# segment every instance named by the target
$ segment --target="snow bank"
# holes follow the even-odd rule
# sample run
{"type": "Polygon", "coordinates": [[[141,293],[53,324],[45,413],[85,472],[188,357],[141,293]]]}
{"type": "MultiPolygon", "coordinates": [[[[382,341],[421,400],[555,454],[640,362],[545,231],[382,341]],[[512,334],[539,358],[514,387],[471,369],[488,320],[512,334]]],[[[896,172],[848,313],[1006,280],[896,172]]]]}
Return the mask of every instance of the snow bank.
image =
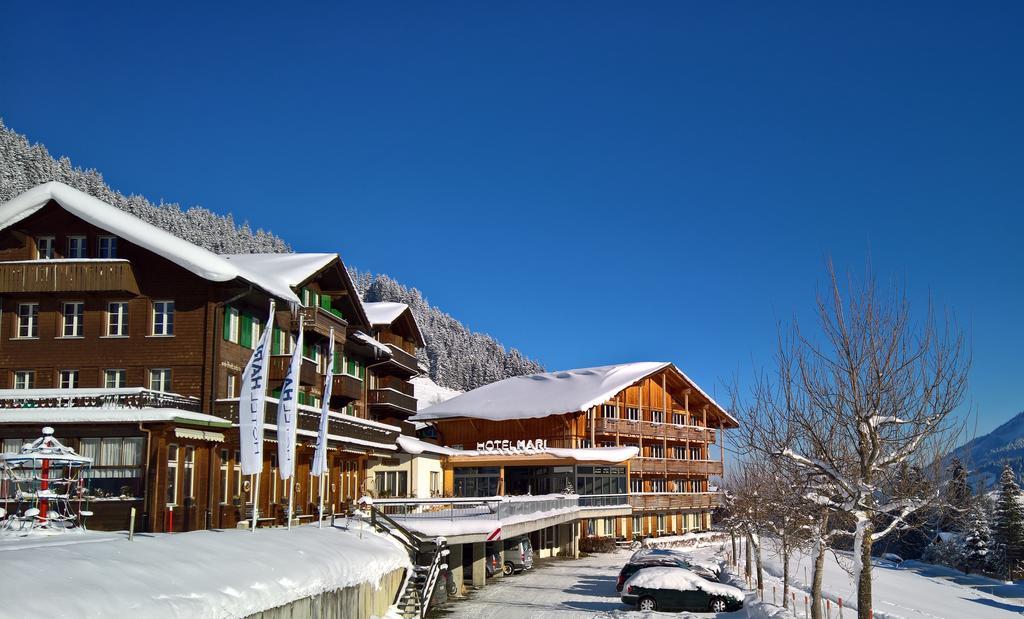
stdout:
{"type": "Polygon", "coordinates": [[[627,590],[631,585],[650,589],[701,590],[711,594],[733,599],[742,602],[745,598],[743,591],[731,585],[711,582],[701,577],[692,571],[677,567],[649,567],[638,571],[624,583],[623,589],[627,590]]]}
{"type": "Polygon", "coordinates": [[[441,386],[436,383],[427,376],[417,376],[410,380],[414,388],[414,395],[417,401],[417,407],[421,410],[430,406],[446,401],[463,393],[462,391],[441,386]]]}
{"type": "Polygon", "coordinates": [[[644,538],[641,543],[645,548],[694,548],[711,545],[719,544],[727,540],[727,534],[716,531],[709,532],[693,532],[675,536],[666,536],[654,538],[644,538]]]}
{"type": "Polygon", "coordinates": [[[120,617],[124,616],[214,618],[243,617],[309,596],[366,582],[379,585],[381,577],[395,570],[411,567],[407,554],[394,540],[371,532],[304,526],[291,529],[259,529],[255,534],[241,530],[205,531],[168,535],[138,535],[132,543],[123,536],[89,533],[45,544],[28,543],[24,540],[0,540],[4,564],[32,565],[31,569],[4,569],[3,584],[4,600],[0,616],[21,617],[120,617]]]}

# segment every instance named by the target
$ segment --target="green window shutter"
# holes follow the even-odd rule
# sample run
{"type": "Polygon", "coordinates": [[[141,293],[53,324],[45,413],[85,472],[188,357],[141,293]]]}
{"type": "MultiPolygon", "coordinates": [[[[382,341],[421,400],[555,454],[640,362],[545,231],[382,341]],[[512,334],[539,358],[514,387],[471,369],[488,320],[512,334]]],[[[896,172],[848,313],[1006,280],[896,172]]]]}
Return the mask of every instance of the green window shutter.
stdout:
{"type": "Polygon", "coordinates": [[[240,317],[240,336],[239,341],[241,345],[247,348],[252,348],[252,317],[247,314],[242,314],[240,317]]]}
{"type": "Polygon", "coordinates": [[[279,399],[281,395],[281,387],[276,387],[278,388],[274,388],[271,392],[271,396],[276,399],[279,399]]]}
{"type": "Polygon", "coordinates": [[[224,310],[223,321],[223,340],[230,340],[231,334],[231,316],[232,308],[229,306],[225,306],[224,310]]]}
{"type": "Polygon", "coordinates": [[[278,355],[282,354],[281,347],[281,343],[283,338],[281,336],[282,332],[276,325],[273,327],[272,342],[272,355],[278,355]]]}
{"type": "Polygon", "coordinates": [[[341,355],[340,351],[335,350],[334,353],[334,357],[332,367],[332,373],[336,374],[340,373],[342,366],[342,362],[341,355]]]}
{"type": "Polygon", "coordinates": [[[358,375],[360,379],[364,379],[365,377],[365,369],[364,365],[360,362],[357,362],[358,374],[358,375]]]}
{"type": "Polygon", "coordinates": [[[356,376],[355,360],[350,358],[347,361],[347,372],[349,375],[356,376]]]}
{"type": "Polygon", "coordinates": [[[327,295],[321,295],[321,307],[329,312],[332,308],[331,305],[331,297],[327,295]]]}

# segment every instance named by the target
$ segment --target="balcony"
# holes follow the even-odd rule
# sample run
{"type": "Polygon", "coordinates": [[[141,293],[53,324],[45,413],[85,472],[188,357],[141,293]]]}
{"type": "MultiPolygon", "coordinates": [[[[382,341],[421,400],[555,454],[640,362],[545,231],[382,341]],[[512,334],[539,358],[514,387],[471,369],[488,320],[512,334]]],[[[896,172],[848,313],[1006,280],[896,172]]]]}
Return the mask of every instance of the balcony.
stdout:
{"type": "Polygon", "coordinates": [[[331,327],[335,333],[335,340],[344,341],[348,324],[344,318],[320,307],[301,307],[292,313],[291,326],[292,331],[299,331],[299,320],[301,315],[304,333],[313,333],[325,337],[329,336],[331,327]]]}
{"type": "MultiPolygon", "coordinates": [[[[346,449],[359,449],[370,451],[374,449],[373,444],[384,445],[394,445],[398,434],[398,428],[347,415],[335,413],[328,418],[328,442],[330,446],[337,447],[347,439],[354,439],[361,442],[354,445],[346,445],[346,449]]],[[[298,441],[308,443],[314,441],[319,428],[320,410],[309,406],[299,405],[299,414],[297,419],[298,441]]],[[[238,398],[218,400],[215,404],[214,409],[217,415],[228,420],[233,424],[238,424],[238,398]]],[[[273,398],[268,398],[265,408],[264,423],[272,425],[276,424],[278,401],[273,398]]],[[[276,439],[276,431],[268,429],[265,433],[266,438],[276,439]]]]}
{"type": "Polygon", "coordinates": [[[646,438],[667,438],[674,441],[681,441],[714,443],[716,439],[716,433],[714,429],[697,426],[691,426],[625,419],[599,417],[594,420],[596,434],[627,436],[642,436],[646,438]]]}
{"type": "MultiPolygon", "coordinates": [[[[274,381],[283,381],[288,370],[291,359],[291,355],[275,355],[270,357],[270,365],[268,371],[269,380],[274,381]]],[[[320,384],[320,378],[315,364],[311,359],[303,358],[300,365],[299,380],[299,384],[305,385],[316,386],[320,384]]]]}
{"type": "Polygon", "coordinates": [[[629,460],[631,473],[658,474],[702,475],[723,475],[723,462],[716,460],[682,460],[644,457],[640,457],[629,460]]]}
{"type": "Polygon", "coordinates": [[[639,511],[658,510],[658,511],[692,509],[713,509],[721,506],[721,493],[634,493],[629,495],[629,502],[635,512],[639,511]]]}
{"type": "Polygon", "coordinates": [[[385,388],[383,389],[370,389],[368,396],[368,404],[373,407],[386,408],[404,414],[413,414],[417,411],[416,398],[392,388],[385,388]]]}
{"type": "Polygon", "coordinates": [[[15,262],[0,263],[0,290],[10,293],[73,292],[124,292],[139,294],[139,289],[131,263],[126,260],[79,260],[71,261],[53,260],[49,261],[15,262]]]}
{"type": "Polygon", "coordinates": [[[352,376],[345,374],[333,374],[332,396],[332,400],[337,399],[347,402],[362,399],[363,395],[363,381],[357,377],[352,376]]]}
{"type": "Polygon", "coordinates": [[[410,377],[419,373],[418,363],[418,359],[413,355],[396,345],[391,343],[386,343],[387,348],[391,351],[391,358],[387,361],[378,366],[378,371],[390,373],[405,377],[410,377]]]}

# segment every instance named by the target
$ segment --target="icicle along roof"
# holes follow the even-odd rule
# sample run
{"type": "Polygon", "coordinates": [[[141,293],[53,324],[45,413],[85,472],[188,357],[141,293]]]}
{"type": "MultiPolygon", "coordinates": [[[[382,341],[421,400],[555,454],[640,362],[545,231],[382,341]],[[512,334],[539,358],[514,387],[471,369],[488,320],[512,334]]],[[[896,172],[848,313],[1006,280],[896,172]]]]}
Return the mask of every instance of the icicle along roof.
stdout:
{"type": "Polygon", "coordinates": [[[636,362],[629,363],[513,377],[492,383],[426,408],[411,417],[410,421],[428,421],[464,417],[497,421],[544,417],[554,415],[582,412],[607,401],[624,389],[667,368],[706,398],[717,414],[723,417],[727,427],[735,427],[739,423],[672,363],[664,362],[636,362]]]}

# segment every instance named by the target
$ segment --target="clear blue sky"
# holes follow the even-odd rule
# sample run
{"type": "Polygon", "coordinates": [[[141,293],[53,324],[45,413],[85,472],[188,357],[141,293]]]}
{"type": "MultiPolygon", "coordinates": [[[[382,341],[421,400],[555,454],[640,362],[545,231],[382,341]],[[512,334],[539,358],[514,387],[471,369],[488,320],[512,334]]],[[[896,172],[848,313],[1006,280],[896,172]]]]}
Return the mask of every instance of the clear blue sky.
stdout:
{"type": "Polygon", "coordinates": [[[79,165],[99,169],[116,189],[189,205],[199,204],[279,233],[299,251],[337,250],[348,263],[417,286],[439,307],[555,369],[640,359],[673,360],[708,389],[724,396],[722,381],[768,360],[777,320],[811,308],[826,257],[860,272],[869,256],[881,278],[905,281],[919,308],[928,294],[956,311],[973,340],[972,400],[984,432],[1024,407],[1023,245],[1024,19],[1021,3],[824,8],[819,4],[680,3],[514,3],[499,9],[482,4],[384,3],[259,8],[254,3],[101,7],[73,3],[8,3],[0,21],[0,114],[9,126],[79,165]]]}

